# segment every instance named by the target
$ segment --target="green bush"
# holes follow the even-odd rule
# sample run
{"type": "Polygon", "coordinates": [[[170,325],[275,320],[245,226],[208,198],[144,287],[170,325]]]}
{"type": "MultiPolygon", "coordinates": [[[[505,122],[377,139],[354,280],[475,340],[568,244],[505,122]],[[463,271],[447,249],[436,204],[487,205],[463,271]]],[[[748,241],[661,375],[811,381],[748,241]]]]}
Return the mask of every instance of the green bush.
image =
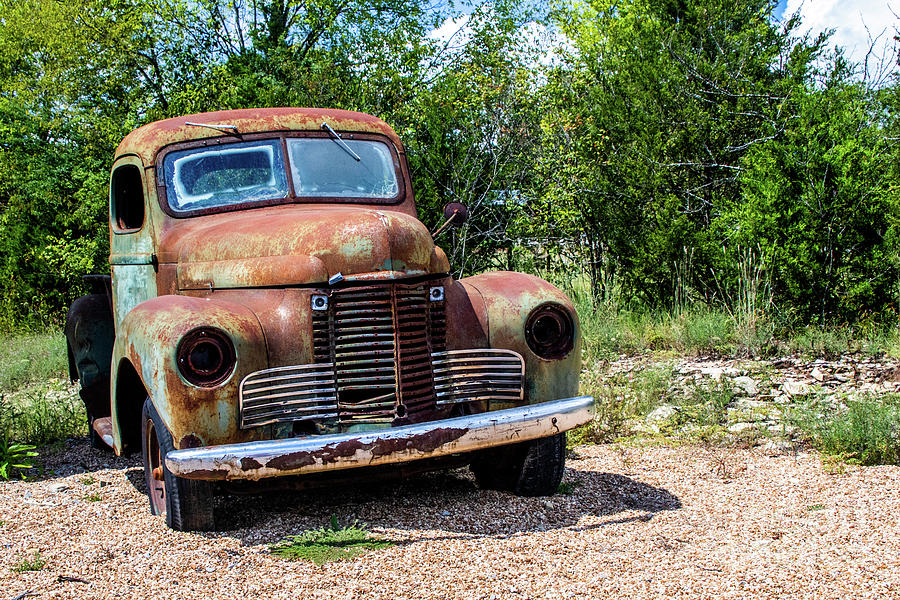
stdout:
{"type": "Polygon", "coordinates": [[[75,387],[59,381],[53,381],[25,388],[13,394],[0,395],[0,435],[9,440],[39,446],[75,436],[84,436],[87,432],[87,420],[83,404],[75,387]]]}

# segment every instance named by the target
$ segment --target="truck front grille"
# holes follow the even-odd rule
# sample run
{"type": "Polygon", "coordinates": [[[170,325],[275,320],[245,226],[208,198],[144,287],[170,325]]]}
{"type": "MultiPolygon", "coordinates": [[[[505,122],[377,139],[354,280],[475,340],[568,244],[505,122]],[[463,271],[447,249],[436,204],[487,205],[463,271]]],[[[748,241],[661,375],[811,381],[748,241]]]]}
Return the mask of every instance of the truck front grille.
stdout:
{"type": "MultiPolygon", "coordinates": [[[[335,361],[262,370],[246,376],[240,386],[241,427],[246,428],[279,422],[306,421],[322,421],[346,426],[363,423],[399,424],[435,418],[452,405],[480,401],[518,402],[523,399],[524,365],[522,357],[514,351],[489,349],[422,351],[422,334],[411,323],[419,322],[410,317],[408,333],[397,332],[391,345],[377,345],[383,337],[367,337],[371,344],[344,342],[320,346],[324,349],[316,358],[326,358],[324,348],[331,348],[335,361]],[[385,358],[385,348],[392,348],[394,353],[385,358]]],[[[367,315],[369,330],[343,324],[336,327],[332,319],[319,319],[318,332],[331,332],[329,339],[338,339],[338,333],[352,337],[358,335],[379,335],[376,320],[385,318],[382,306],[367,315]]],[[[421,305],[412,300],[394,315],[413,314],[421,310],[421,305]]],[[[429,313],[425,337],[429,341],[438,327],[429,313]]],[[[352,305],[348,302],[335,305],[334,315],[346,315],[352,305]]]]}

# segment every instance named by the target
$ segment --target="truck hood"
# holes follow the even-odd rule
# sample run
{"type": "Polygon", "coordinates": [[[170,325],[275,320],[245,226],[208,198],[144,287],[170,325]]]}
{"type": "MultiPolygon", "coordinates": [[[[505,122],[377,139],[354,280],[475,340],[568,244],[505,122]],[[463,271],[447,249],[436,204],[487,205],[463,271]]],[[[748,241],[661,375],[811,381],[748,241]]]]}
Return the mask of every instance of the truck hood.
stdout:
{"type": "Polygon", "coordinates": [[[177,287],[183,290],[261,287],[323,283],[339,273],[347,280],[378,280],[446,273],[449,267],[445,254],[435,246],[428,230],[415,217],[400,212],[352,206],[293,206],[215,215],[182,221],[165,236],[160,246],[160,262],[177,261],[177,287]]]}

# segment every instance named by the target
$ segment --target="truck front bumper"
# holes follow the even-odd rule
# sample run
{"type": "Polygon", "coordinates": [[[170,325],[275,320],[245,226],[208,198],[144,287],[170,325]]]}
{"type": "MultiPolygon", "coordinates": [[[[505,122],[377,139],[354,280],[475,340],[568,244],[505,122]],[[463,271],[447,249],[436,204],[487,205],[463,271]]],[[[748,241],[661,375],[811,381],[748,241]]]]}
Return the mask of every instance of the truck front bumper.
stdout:
{"type": "Polygon", "coordinates": [[[591,420],[594,414],[593,398],[589,396],[577,397],[358,434],[339,434],[223,445],[171,451],[166,457],[166,466],[174,475],[189,479],[212,480],[259,479],[405,462],[467,452],[545,437],[566,431],[591,420]]]}

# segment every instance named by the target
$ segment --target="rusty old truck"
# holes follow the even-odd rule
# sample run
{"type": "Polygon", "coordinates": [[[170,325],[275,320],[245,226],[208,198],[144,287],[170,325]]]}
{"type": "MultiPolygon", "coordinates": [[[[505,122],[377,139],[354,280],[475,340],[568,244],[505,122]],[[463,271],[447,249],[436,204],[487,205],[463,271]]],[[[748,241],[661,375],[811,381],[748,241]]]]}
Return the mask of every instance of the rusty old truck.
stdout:
{"type": "MultiPolygon", "coordinates": [[[[398,473],[469,465],[479,486],[525,495],[548,495],[556,492],[565,465],[565,432],[592,419],[593,399],[578,396],[581,346],[578,320],[571,301],[553,285],[527,274],[495,271],[455,280],[447,257],[417,215],[404,146],[387,123],[366,114],[336,110],[280,108],[224,111],[162,120],[132,131],[117,148],[110,179],[110,274],[89,277],[93,290],[70,307],[66,328],[71,377],[80,381],[94,446],[108,445],[119,455],[141,450],[151,510],[176,530],[214,529],[214,494],[342,484],[398,473]]],[[[462,205],[444,212],[448,222],[464,220],[462,205]]]]}

